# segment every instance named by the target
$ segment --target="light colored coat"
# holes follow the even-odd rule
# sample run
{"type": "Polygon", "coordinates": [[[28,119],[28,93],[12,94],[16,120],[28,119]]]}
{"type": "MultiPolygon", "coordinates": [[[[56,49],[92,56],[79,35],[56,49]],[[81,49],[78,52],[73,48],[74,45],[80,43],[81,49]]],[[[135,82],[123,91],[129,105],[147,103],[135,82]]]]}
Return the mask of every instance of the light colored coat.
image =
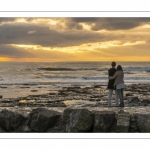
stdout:
{"type": "Polygon", "coordinates": [[[113,77],[109,77],[109,79],[115,79],[114,85],[117,85],[121,83],[124,83],[124,79],[122,78],[124,78],[124,74],[123,71],[117,71],[114,75],[113,77]]]}

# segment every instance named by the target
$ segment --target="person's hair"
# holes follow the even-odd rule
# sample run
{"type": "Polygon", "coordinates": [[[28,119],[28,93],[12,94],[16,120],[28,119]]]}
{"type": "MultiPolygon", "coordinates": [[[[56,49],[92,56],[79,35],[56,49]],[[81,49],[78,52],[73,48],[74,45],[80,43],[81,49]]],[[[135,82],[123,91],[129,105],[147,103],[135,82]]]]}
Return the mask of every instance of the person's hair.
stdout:
{"type": "Polygon", "coordinates": [[[112,62],[111,65],[112,66],[116,66],[116,62],[112,62]]]}
{"type": "Polygon", "coordinates": [[[120,70],[123,71],[123,70],[120,64],[119,66],[118,64],[117,69],[119,72],[120,70]]]}

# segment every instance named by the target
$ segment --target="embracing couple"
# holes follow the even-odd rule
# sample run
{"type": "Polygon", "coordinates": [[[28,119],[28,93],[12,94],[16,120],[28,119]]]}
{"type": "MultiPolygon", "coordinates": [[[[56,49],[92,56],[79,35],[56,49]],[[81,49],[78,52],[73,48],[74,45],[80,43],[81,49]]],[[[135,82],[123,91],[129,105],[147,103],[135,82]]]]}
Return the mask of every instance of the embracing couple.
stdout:
{"type": "Polygon", "coordinates": [[[124,102],[123,91],[125,87],[124,81],[123,77],[124,79],[124,75],[123,70],[121,66],[122,65],[118,65],[116,69],[115,66],[116,68],[116,62],[112,62],[111,64],[112,68],[109,69],[108,72],[109,79],[107,89],[109,90],[108,101],[108,106],[111,106],[111,99],[113,92],[114,89],[115,91],[115,105],[117,106],[124,107],[124,102]],[[120,104],[118,104],[118,97],[120,100],[120,104]]]}

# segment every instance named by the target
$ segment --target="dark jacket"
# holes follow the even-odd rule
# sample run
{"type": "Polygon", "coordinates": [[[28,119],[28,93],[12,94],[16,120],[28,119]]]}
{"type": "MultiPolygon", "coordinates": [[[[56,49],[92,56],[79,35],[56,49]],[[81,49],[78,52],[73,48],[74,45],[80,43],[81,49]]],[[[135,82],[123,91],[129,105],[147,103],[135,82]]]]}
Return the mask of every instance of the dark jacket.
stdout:
{"type": "MultiPolygon", "coordinates": [[[[108,85],[107,88],[110,89],[114,89],[114,85],[115,79],[112,79],[108,81],[108,85]]],[[[117,71],[116,68],[110,68],[108,71],[108,76],[114,76],[114,75],[116,72],[117,71]]]]}

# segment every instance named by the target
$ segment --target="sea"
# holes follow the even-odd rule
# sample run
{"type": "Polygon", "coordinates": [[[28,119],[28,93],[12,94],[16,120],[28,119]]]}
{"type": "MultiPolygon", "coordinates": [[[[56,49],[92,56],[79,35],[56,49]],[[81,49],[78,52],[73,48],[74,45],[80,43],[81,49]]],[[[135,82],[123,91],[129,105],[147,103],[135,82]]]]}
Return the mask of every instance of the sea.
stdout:
{"type": "MultiPolygon", "coordinates": [[[[45,94],[51,91],[57,91],[63,87],[74,86],[90,86],[101,85],[106,86],[108,82],[108,69],[111,68],[111,62],[0,62],[0,95],[4,98],[15,98],[29,96],[27,95],[45,94]]],[[[117,65],[121,65],[123,69],[124,73],[124,80],[126,85],[131,84],[150,83],[150,62],[117,62],[117,65]]]]}
{"type": "MultiPolygon", "coordinates": [[[[63,84],[68,84],[72,85],[76,84],[81,85],[94,84],[103,85],[107,85],[108,81],[108,69],[111,68],[111,62],[0,62],[0,85],[14,85],[31,84],[29,85],[35,84],[42,85],[63,84]]],[[[124,73],[124,78],[125,84],[150,83],[150,62],[117,62],[117,65],[121,65],[123,69],[124,73]]]]}

